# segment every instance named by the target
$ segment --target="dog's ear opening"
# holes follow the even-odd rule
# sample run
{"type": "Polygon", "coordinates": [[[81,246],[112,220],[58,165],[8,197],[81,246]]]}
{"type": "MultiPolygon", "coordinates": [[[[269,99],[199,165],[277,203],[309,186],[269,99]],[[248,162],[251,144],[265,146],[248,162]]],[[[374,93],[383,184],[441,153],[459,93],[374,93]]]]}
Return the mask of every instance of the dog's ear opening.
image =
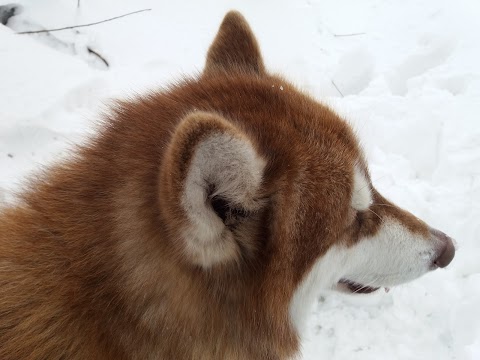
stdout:
{"type": "Polygon", "coordinates": [[[246,249],[253,248],[252,240],[242,235],[242,226],[247,226],[249,217],[256,215],[263,205],[260,195],[265,162],[246,135],[235,126],[220,116],[204,112],[194,112],[184,118],[178,126],[168,147],[162,167],[160,201],[164,216],[174,231],[180,229],[177,235],[179,249],[191,262],[206,269],[214,265],[240,261],[246,249]]]}
{"type": "Polygon", "coordinates": [[[235,11],[229,11],[226,15],[214,40],[208,52],[204,73],[209,73],[219,71],[229,72],[232,71],[241,71],[252,72],[258,74],[263,74],[265,69],[259,47],[256,39],[247,22],[239,12],[235,11]]]}

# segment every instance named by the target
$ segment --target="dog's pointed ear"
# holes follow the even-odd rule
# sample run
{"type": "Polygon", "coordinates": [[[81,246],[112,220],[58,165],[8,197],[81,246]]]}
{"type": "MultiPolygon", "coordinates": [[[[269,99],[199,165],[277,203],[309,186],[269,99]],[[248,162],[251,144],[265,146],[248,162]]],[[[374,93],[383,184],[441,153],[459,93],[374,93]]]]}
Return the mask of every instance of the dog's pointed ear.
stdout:
{"type": "Polygon", "coordinates": [[[235,11],[229,11],[226,15],[214,40],[208,52],[204,73],[208,73],[220,70],[223,71],[241,70],[258,74],[263,74],[265,69],[259,47],[256,39],[247,22],[239,12],[235,11]]]}
{"type": "Polygon", "coordinates": [[[219,264],[239,261],[246,251],[253,250],[255,245],[248,242],[253,240],[239,234],[242,226],[247,226],[250,217],[255,217],[263,205],[259,195],[261,190],[265,162],[246,135],[230,122],[218,115],[204,112],[194,112],[184,118],[178,126],[167,149],[161,171],[160,205],[169,230],[177,233],[173,236],[179,240],[173,246],[193,264],[206,268],[219,264]]]}

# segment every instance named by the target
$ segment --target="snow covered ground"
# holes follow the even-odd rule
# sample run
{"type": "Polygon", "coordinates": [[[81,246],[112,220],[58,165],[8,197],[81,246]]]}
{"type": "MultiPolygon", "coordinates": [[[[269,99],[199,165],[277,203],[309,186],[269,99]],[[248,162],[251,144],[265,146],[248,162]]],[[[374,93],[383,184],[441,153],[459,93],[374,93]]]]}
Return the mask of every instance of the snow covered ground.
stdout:
{"type": "Polygon", "coordinates": [[[98,113],[111,97],[124,96],[167,84],[185,74],[194,74],[201,70],[207,48],[225,12],[232,8],[242,11],[257,34],[268,68],[286,75],[298,85],[329,104],[353,123],[364,145],[376,185],[386,196],[457,239],[458,254],[449,268],[431,273],[419,280],[384,293],[359,296],[323,294],[313,310],[304,343],[304,359],[480,359],[480,21],[480,3],[476,0],[448,0],[400,1],[366,0],[225,1],[81,0],[78,10],[76,0],[23,0],[23,13],[10,19],[6,27],[0,25],[0,200],[9,199],[27,173],[63,155],[69,145],[87,136],[98,113]],[[145,8],[152,10],[95,26],[41,35],[18,35],[14,32],[93,22],[145,8]],[[100,54],[109,64],[108,70],[103,61],[88,49],[100,54]]]}

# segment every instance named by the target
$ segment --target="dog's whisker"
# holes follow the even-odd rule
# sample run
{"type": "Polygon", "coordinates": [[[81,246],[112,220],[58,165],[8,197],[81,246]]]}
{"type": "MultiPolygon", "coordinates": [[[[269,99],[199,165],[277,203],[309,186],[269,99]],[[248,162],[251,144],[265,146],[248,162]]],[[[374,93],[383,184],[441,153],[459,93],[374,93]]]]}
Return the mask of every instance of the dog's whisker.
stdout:
{"type": "Polygon", "coordinates": [[[397,207],[395,206],[390,204],[380,203],[376,203],[373,205],[378,206],[393,207],[397,207]]]}
{"type": "Polygon", "coordinates": [[[369,208],[365,209],[373,213],[374,214],[383,222],[383,218],[378,214],[376,212],[369,208]]]}

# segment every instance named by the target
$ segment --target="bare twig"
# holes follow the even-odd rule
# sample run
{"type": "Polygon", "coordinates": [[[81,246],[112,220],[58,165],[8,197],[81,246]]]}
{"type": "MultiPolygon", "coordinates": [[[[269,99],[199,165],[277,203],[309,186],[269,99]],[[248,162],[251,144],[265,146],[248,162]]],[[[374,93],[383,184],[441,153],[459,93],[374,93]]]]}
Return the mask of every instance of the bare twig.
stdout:
{"type": "Polygon", "coordinates": [[[77,3],[77,8],[80,8],[80,0],[78,0],[77,3]]]}
{"type": "Polygon", "coordinates": [[[109,65],[109,64],[107,60],[101,55],[100,54],[89,47],[87,47],[87,49],[88,53],[92,54],[97,57],[105,64],[108,69],[109,65]]]}
{"type": "Polygon", "coordinates": [[[358,33],[339,34],[333,34],[334,37],[344,37],[355,36],[364,35],[367,33],[363,32],[360,32],[358,33]]]}
{"type": "Polygon", "coordinates": [[[38,33],[53,32],[71,29],[83,27],[86,27],[99,24],[117,19],[131,15],[142,12],[150,11],[153,9],[141,9],[143,10],[139,10],[125,14],[111,18],[96,22],[92,23],[78,25],[65,27],[62,28],[48,29],[33,31],[16,32],[18,33],[16,34],[31,34],[38,33]]]}
{"type": "Polygon", "coordinates": [[[335,88],[339,93],[342,97],[344,97],[343,93],[342,93],[333,80],[332,78],[331,82],[335,88]]]}

